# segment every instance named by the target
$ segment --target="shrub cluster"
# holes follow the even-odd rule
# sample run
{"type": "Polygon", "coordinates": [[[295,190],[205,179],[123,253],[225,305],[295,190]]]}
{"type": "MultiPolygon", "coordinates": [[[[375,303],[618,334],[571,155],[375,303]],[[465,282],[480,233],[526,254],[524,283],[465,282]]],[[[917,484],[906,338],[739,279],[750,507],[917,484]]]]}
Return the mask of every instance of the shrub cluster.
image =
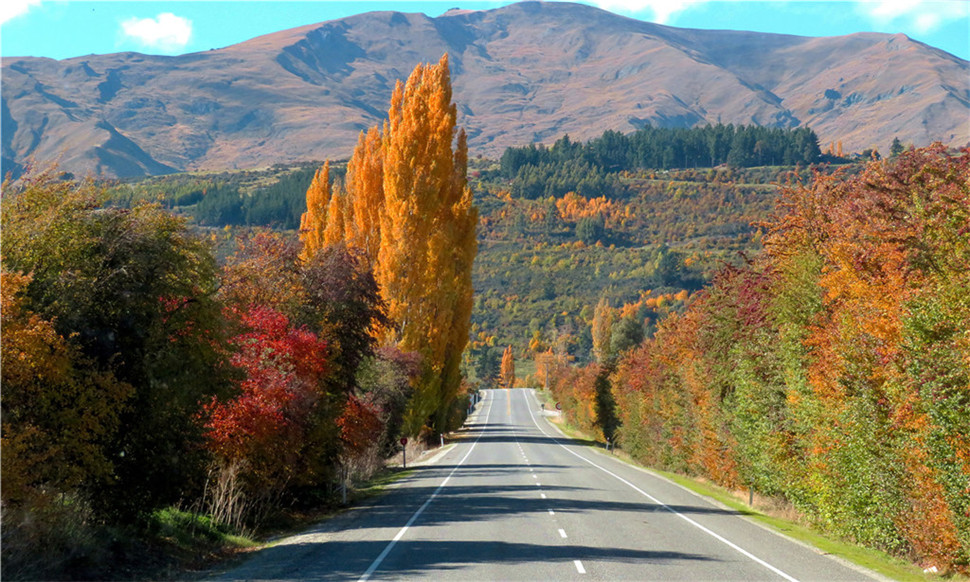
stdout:
{"type": "Polygon", "coordinates": [[[4,187],[2,214],[2,425],[3,577],[111,576],[112,559],[103,559],[90,539],[119,538],[145,530],[155,510],[175,504],[193,506],[238,529],[252,526],[262,517],[282,507],[330,500],[339,484],[378,467],[397,435],[412,381],[422,363],[396,350],[375,351],[370,329],[386,320],[373,276],[358,256],[341,246],[324,248],[308,261],[298,260],[298,243],[266,232],[244,240],[223,267],[216,263],[209,242],[191,231],[182,219],[151,203],[127,208],[103,207],[104,190],[94,183],[65,181],[50,172],[30,175],[4,187]]]}

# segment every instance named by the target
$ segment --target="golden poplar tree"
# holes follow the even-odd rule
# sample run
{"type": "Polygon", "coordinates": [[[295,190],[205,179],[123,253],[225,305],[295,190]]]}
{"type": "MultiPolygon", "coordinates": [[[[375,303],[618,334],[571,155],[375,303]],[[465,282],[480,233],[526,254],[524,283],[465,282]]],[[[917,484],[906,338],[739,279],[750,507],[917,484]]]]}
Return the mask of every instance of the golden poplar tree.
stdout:
{"type": "Polygon", "coordinates": [[[447,428],[449,412],[460,385],[460,359],[468,338],[472,300],[471,269],[477,249],[475,234],[477,215],[467,183],[467,144],[464,131],[456,131],[456,106],[451,102],[452,94],[447,54],[436,65],[418,64],[405,85],[398,83],[393,93],[382,145],[384,210],[381,216],[380,243],[375,273],[394,326],[389,332],[389,338],[398,341],[403,349],[418,351],[424,356],[428,371],[412,402],[408,418],[411,430],[428,417],[437,432],[447,428]]]}
{"type": "Polygon", "coordinates": [[[511,344],[504,350],[501,363],[500,372],[500,384],[503,388],[510,389],[514,387],[515,382],[514,357],[511,344]]]}
{"type": "Polygon", "coordinates": [[[452,407],[461,383],[460,360],[468,339],[472,301],[471,269],[478,248],[475,233],[478,217],[467,182],[467,141],[464,131],[456,128],[457,109],[453,103],[447,53],[437,65],[419,64],[405,83],[397,82],[382,133],[377,127],[361,135],[349,164],[344,192],[336,188],[330,195],[327,164],[307,193],[308,209],[300,225],[305,256],[311,256],[320,246],[342,241],[363,251],[372,265],[392,325],[383,331],[383,340],[422,355],[427,369],[416,389],[407,414],[405,430],[415,435],[427,421],[438,432],[448,429],[452,407]]]}
{"type": "Polygon", "coordinates": [[[347,223],[352,217],[348,215],[348,198],[345,192],[338,186],[333,186],[332,192],[327,210],[326,221],[323,237],[323,243],[328,246],[347,241],[346,233],[347,223]]]}
{"type": "Polygon", "coordinates": [[[300,258],[305,261],[311,257],[324,246],[324,236],[327,220],[327,211],[330,203],[331,193],[329,178],[329,160],[316,173],[307,192],[307,211],[301,215],[300,236],[302,247],[300,258]]]}
{"type": "Polygon", "coordinates": [[[348,165],[345,185],[350,211],[345,229],[347,245],[361,250],[372,265],[376,262],[381,242],[380,230],[381,218],[384,209],[382,137],[378,127],[374,126],[366,134],[362,132],[348,165]]]}
{"type": "Polygon", "coordinates": [[[593,346],[593,353],[597,362],[604,363],[609,357],[612,352],[611,343],[611,337],[612,327],[616,317],[615,311],[609,304],[607,298],[603,295],[595,308],[591,327],[591,331],[593,346]]]}

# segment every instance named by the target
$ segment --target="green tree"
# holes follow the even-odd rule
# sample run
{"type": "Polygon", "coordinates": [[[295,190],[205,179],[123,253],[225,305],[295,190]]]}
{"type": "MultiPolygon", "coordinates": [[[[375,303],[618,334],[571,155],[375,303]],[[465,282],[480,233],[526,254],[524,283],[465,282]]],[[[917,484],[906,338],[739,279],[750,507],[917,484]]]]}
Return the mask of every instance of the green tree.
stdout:
{"type": "Polygon", "coordinates": [[[498,349],[485,346],[480,351],[475,361],[475,372],[478,379],[486,385],[494,383],[499,376],[501,363],[501,356],[498,349]]]}
{"type": "Polygon", "coordinates": [[[127,209],[100,207],[103,189],[90,182],[75,183],[56,180],[50,172],[26,178],[16,185],[5,185],[1,239],[5,269],[33,274],[23,291],[25,306],[49,321],[98,369],[133,387],[133,392],[120,413],[120,428],[104,446],[115,467],[114,480],[97,494],[101,510],[131,515],[179,499],[192,484],[202,486],[204,454],[201,447],[200,402],[227,391],[225,343],[220,306],[213,298],[217,285],[215,261],[207,244],[187,231],[184,221],[150,204],[127,209]]]}
{"type": "Polygon", "coordinates": [[[604,240],[605,234],[605,221],[602,215],[593,216],[581,218],[578,222],[576,228],[576,235],[578,239],[588,246],[604,240]]]}
{"type": "Polygon", "coordinates": [[[28,510],[42,506],[56,495],[80,493],[84,498],[109,482],[114,469],[113,458],[103,445],[117,433],[124,404],[131,394],[131,387],[116,380],[112,374],[93,370],[73,346],[57,333],[53,324],[25,308],[22,291],[30,281],[29,276],[3,272],[0,287],[2,295],[2,320],[0,324],[3,392],[2,405],[2,499],[7,511],[10,507],[22,507],[28,510]]]}
{"type": "Polygon", "coordinates": [[[653,275],[658,285],[665,286],[676,286],[680,283],[684,273],[684,263],[682,255],[678,252],[670,249],[665,244],[659,251],[654,262],[654,271],[653,275]]]}
{"type": "Polygon", "coordinates": [[[905,151],[905,148],[901,142],[898,137],[894,137],[890,147],[890,153],[893,158],[897,157],[905,151]]]}

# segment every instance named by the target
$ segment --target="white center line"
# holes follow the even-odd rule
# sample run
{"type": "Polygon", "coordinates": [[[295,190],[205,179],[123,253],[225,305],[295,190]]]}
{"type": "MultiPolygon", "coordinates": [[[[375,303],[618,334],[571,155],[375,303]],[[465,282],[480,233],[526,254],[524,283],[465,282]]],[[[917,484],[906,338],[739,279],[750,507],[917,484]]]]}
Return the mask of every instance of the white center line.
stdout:
{"type": "Polygon", "coordinates": [[[561,538],[567,538],[567,535],[563,528],[558,529],[561,538]]]}
{"type": "Polygon", "coordinates": [[[585,568],[583,566],[582,562],[579,560],[574,560],[574,564],[579,574],[585,574],[586,572],[585,568]]]}

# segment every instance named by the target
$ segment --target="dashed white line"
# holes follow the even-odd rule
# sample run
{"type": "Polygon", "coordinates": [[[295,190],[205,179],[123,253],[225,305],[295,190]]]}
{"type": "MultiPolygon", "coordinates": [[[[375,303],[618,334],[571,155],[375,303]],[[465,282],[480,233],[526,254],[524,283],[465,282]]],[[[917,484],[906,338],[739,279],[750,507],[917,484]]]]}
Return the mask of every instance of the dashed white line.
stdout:
{"type": "Polygon", "coordinates": [[[540,493],[542,499],[547,499],[546,494],[542,493],[540,493]]]}
{"type": "MultiPolygon", "coordinates": [[[[682,514],[627,480],[568,448],[557,438],[548,434],[539,424],[532,412],[532,408],[527,401],[527,409],[536,427],[546,436],[551,438],[557,444],[567,452],[598,469],[622,482],[649,499],[654,503],[670,512],[698,529],[750,559],[777,574],[790,582],[799,582],[795,578],[756,556],[692,519],[682,514]]],[[[522,398],[526,398],[524,391],[522,398]]]]}
{"type": "Polygon", "coordinates": [[[574,564],[577,570],[577,572],[581,574],[585,574],[586,572],[585,568],[580,560],[574,560],[574,564]]]}
{"type": "Polygon", "coordinates": [[[558,529],[561,538],[567,538],[567,535],[563,528],[558,529]]]}
{"type": "Polygon", "coordinates": [[[552,509],[548,509],[549,516],[550,515],[555,515],[554,511],[552,509]]]}

